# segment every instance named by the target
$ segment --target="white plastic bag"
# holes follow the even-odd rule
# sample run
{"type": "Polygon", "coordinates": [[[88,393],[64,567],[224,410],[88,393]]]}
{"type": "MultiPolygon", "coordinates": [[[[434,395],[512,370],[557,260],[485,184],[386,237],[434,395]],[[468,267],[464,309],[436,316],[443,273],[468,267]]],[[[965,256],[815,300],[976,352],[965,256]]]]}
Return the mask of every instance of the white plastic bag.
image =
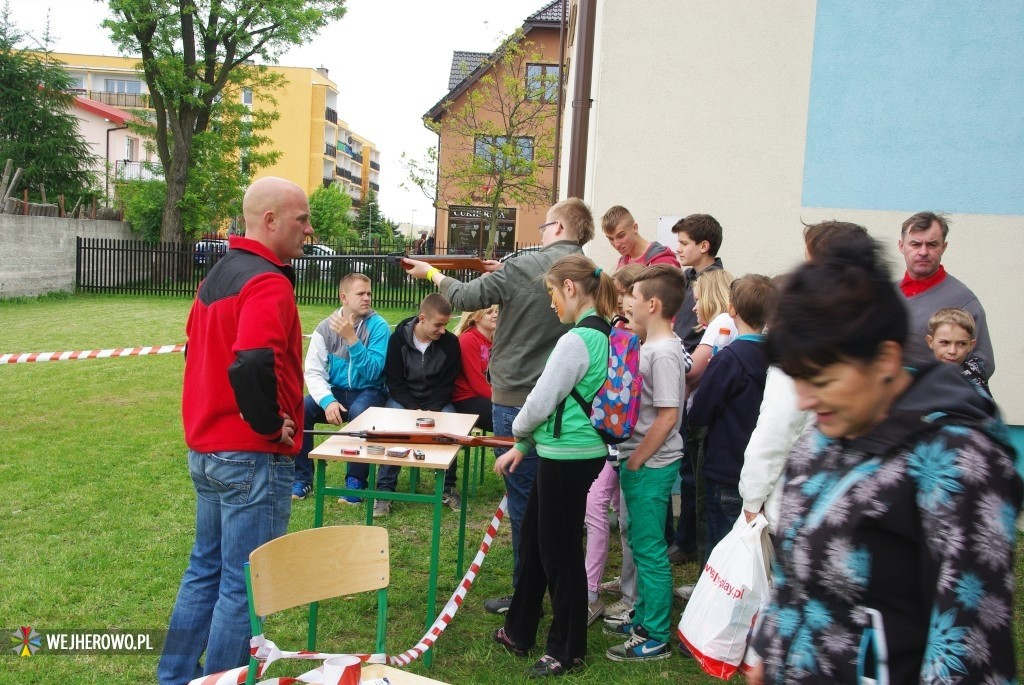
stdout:
{"type": "Polygon", "coordinates": [[[680,638],[707,674],[727,680],[738,670],[744,671],[750,666],[744,660],[749,635],[761,609],[770,600],[769,555],[764,548],[769,545],[767,533],[768,521],[761,513],[749,524],[741,514],[730,533],[713,549],[681,618],[678,628],[680,638]]]}

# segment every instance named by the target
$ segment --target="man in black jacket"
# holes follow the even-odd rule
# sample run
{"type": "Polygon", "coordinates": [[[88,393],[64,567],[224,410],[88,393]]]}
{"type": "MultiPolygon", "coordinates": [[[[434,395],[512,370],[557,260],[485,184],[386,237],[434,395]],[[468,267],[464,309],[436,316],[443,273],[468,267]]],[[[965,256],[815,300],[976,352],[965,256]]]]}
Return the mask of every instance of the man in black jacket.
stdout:
{"type": "MultiPolygon", "coordinates": [[[[446,329],[452,314],[451,304],[441,295],[434,293],[425,297],[421,303],[418,314],[399,323],[389,341],[385,367],[385,375],[390,397],[386,405],[391,408],[451,412],[455,411],[451,401],[454,385],[461,368],[461,356],[458,338],[446,329]]],[[[456,511],[461,507],[461,499],[455,488],[457,477],[457,459],[446,471],[443,502],[456,511]]],[[[382,466],[378,480],[378,489],[395,491],[400,467],[382,466]]],[[[387,500],[376,500],[373,513],[375,517],[390,514],[391,502],[387,500]]]]}

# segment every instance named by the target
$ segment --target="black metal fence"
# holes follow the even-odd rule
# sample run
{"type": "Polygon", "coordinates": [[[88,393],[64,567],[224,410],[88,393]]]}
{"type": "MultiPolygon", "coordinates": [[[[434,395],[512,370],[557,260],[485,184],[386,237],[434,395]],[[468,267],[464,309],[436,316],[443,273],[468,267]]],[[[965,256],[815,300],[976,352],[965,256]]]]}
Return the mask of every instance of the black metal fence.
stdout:
{"type": "MultiPolygon", "coordinates": [[[[76,287],[77,292],[193,297],[199,283],[213,265],[226,253],[227,243],[222,240],[205,240],[197,242],[152,244],[125,240],[77,238],[76,287]]],[[[296,300],[302,304],[336,304],[338,300],[338,282],[348,273],[361,272],[372,280],[374,306],[380,308],[415,308],[426,294],[435,290],[429,283],[411,279],[397,261],[388,259],[388,254],[412,252],[412,248],[402,250],[400,243],[382,245],[379,241],[369,244],[351,242],[308,245],[305,256],[291,261],[296,273],[296,300]]],[[[456,246],[440,245],[433,248],[433,254],[475,254],[471,251],[456,246]]],[[[479,276],[476,271],[445,271],[460,280],[470,280],[479,276]]],[[[538,249],[536,245],[494,255],[500,259],[518,251],[538,249]]]]}

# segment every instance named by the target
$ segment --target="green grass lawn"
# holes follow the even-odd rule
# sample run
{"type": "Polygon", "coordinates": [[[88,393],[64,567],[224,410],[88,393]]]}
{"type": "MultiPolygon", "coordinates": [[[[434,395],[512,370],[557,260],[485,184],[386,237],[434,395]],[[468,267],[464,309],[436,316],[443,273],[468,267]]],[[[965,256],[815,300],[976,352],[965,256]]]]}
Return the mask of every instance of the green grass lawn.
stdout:
{"type": "MultiPolygon", "coordinates": [[[[193,539],[194,493],[187,471],[180,416],[182,354],[140,357],[8,365],[0,370],[0,386],[6,407],[0,421],[5,456],[0,461],[0,507],[7,524],[0,542],[0,628],[165,630],[193,539]]],[[[0,353],[92,349],[180,343],[190,302],[182,299],[139,298],[123,296],[76,296],[0,302],[0,353]]],[[[482,610],[483,599],[508,593],[511,559],[508,530],[504,525],[465,604],[438,643],[431,670],[416,662],[410,669],[450,683],[522,683],[528,662],[511,657],[491,643],[490,634],[501,622],[482,610]]],[[[427,506],[398,503],[385,524],[390,531],[392,573],[388,635],[390,654],[412,648],[423,632],[430,524],[427,506]]],[[[18,659],[6,648],[0,656],[0,683],[153,683],[156,656],[38,656],[18,659]]],[[[693,662],[679,658],[643,665],[616,665],[602,656],[609,642],[596,626],[590,630],[588,668],[569,680],[581,683],[718,682],[702,675],[693,662]]],[[[372,594],[326,602],[321,607],[320,647],[332,651],[366,651],[372,648],[372,594]]],[[[504,489],[487,466],[486,480],[470,503],[467,558],[471,559],[504,489]]],[[[438,610],[453,590],[458,514],[445,510],[438,610]]],[[[267,634],[287,650],[305,646],[304,612],[294,610],[271,618],[267,634]]],[[[326,523],[359,523],[363,510],[327,502],[326,523]]],[[[293,507],[290,531],[312,526],[312,497],[293,507]]],[[[301,307],[304,332],[310,332],[332,307],[301,307]]],[[[695,580],[695,565],[673,567],[677,583],[695,580]]],[[[302,665],[284,663],[270,675],[298,674],[302,665]]],[[[344,470],[336,464],[328,470],[328,483],[339,483],[344,470]]],[[[412,312],[384,311],[392,324],[412,312]]],[[[613,552],[606,575],[615,575],[619,556],[613,552]]],[[[1016,609],[1019,625],[1023,605],[1018,594],[1016,609]]],[[[1018,580],[1023,573],[1018,553],[1018,580]]],[[[1023,652],[1018,634],[1018,661],[1023,652]]]]}

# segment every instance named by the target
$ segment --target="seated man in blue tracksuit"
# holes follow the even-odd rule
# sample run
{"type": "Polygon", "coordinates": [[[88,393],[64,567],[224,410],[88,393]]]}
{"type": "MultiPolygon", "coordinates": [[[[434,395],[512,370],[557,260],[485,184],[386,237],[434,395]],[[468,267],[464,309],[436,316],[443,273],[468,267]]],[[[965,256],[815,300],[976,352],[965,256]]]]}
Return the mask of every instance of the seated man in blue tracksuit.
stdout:
{"type": "MultiPolygon", "coordinates": [[[[312,429],[315,423],[329,423],[340,426],[344,421],[350,421],[370,407],[383,407],[387,400],[384,379],[384,368],[390,331],[387,322],[371,308],[371,283],[368,277],[360,273],[350,273],[343,278],[339,288],[341,308],[319,324],[313,333],[305,359],[305,380],[308,391],[304,404],[306,430],[312,429]]],[[[295,461],[295,476],[292,499],[302,499],[311,491],[313,467],[308,455],[313,445],[312,435],[305,434],[302,447],[295,461]]],[[[365,489],[368,466],[349,463],[345,486],[352,489],[365,489]]],[[[358,503],[359,498],[342,498],[343,502],[358,503]]]]}
{"type": "MultiPolygon", "coordinates": [[[[385,372],[389,395],[386,407],[402,409],[455,412],[451,400],[455,382],[461,370],[461,349],[457,337],[446,329],[452,314],[451,305],[442,295],[435,293],[426,296],[421,303],[418,314],[399,323],[388,344],[385,372]]],[[[456,511],[461,507],[461,499],[454,487],[457,477],[457,459],[453,461],[445,476],[444,503],[456,511]]],[[[392,491],[396,490],[399,466],[381,466],[377,489],[392,491]]],[[[373,517],[390,514],[391,500],[375,500],[373,517]]]]}

